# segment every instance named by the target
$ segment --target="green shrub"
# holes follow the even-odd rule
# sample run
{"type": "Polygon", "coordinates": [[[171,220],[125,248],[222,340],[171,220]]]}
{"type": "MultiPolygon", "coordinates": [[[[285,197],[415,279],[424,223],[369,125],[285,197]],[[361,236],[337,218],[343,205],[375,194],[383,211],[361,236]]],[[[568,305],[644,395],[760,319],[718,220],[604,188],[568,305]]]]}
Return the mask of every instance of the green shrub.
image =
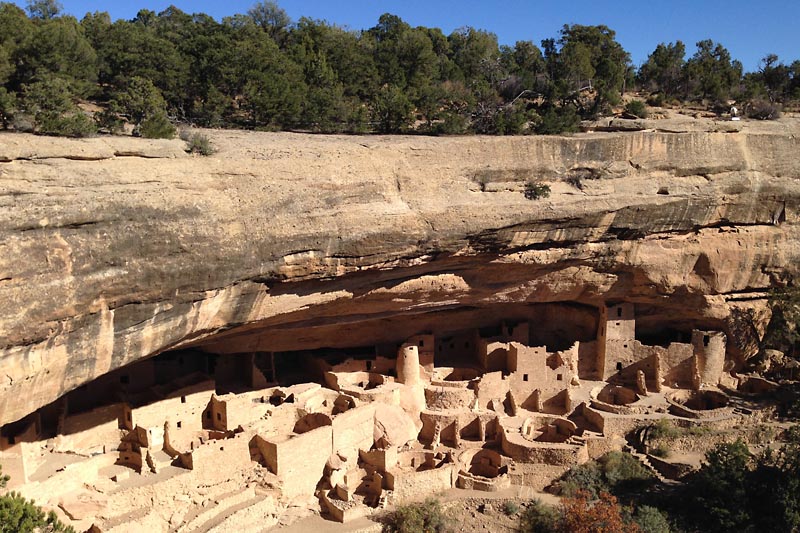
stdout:
{"type": "Polygon", "coordinates": [[[671,533],[671,527],[667,518],[658,508],[645,505],[637,507],[632,519],[643,533],[671,533]]]}
{"type": "Polygon", "coordinates": [[[561,107],[553,106],[547,106],[540,114],[537,121],[534,126],[534,131],[539,134],[556,134],[574,132],[578,130],[580,119],[574,107],[566,105],[561,107]]]}
{"type": "Polygon", "coordinates": [[[599,458],[598,461],[602,468],[604,477],[609,486],[613,489],[624,483],[649,480],[653,477],[650,471],[645,468],[634,456],[628,453],[617,451],[612,451],[599,458]]]}
{"type": "Polygon", "coordinates": [[[683,436],[704,436],[715,432],[707,426],[695,425],[685,428],[674,425],[669,419],[663,418],[658,420],[654,425],[650,426],[647,436],[647,440],[660,440],[658,439],[669,440],[683,436]]]}
{"type": "Polygon", "coordinates": [[[47,113],[41,113],[37,119],[37,130],[40,134],[71,137],[87,137],[97,133],[97,128],[95,122],[90,118],[81,112],[76,112],[68,115],[62,115],[47,113]]]}
{"type": "Polygon", "coordinates": [[[142,137],[152,139],[169,139],[174,138],[176,130],[175,127],[169,120],[165,113],[158,112],[146,118],[134,131],[134,135],[138,134],[142,137]]]}
{"type": "Polygon", "coordinates": [[[42,80],[23,86],[22,91],[23,96],[19,104],[23,111],[18,120],[15,113],[15,128],[19,131],[34,131],[41,134],[58,136],[85,137],[96,133],[96,127],[93,120],[83,113],[74,103],[75,96],[71,85],[63,78],[52,76],[44,76],[42,80]],[[31,122],[23,120],[22,114],[31,122]]]}
{"type": "Polygon", "coordinates": [[[520,509],[519,505],[515,502],[511,500],[504,501],[503,509],[504,513],[508,516],[512,516],[517,514],[520,509]]]}
{"type": "Polygon", "coordinates": [[[383,530],[388,533],[442,533],[447,530],[448,522],[439,501],[428,497],[424,502],[405,505],[399,507],[387,517],[383,530]]]}
{"type": "Polygon", "coordinates": [[[680,429],[673,425],[669,419],[665,418],[661,418],[654,424],[650,428],[648,432],[648,439],[670,439],[678,437],[681,433],[680,429]]]}
{"type": "Polygon", "coordinates": [[[636,488],[651,481],[654,476],[634,457],[628,453],[614,451],[608,453],[596,460],[574,467],[564,474],[556,484],[557,491],[561,496],[572,497],[579,491],[586,491],[592,500],[597,498],[601,492],[608,492],[613,494],[636,488]]]}
{"type": "Polygon", "coordinates": [[[591,461],[572,468],[562,476],[562,477],[557,483],[557,493],[562,496],[569,497],[574,496],[578,491],[583,490],[587,491],[592,498],[596,498],[601,491],[608,491],[609,487],[605,479],[599,464],[597,461],[591,461]]]}
{"type": "Polygon", "coordinates": [[[215,151],[208,137],[201,133],[190,133],[192,134],[181,132],[181,139],[187,142],[187,152],[194,153],[204,156],[211,156],[215,151]]]}
{"type": "Polygon", "coordinates": [[[120,109],[113,101],[101,112],[95,115],[95,120],[99,128],[113,135],[122,132],[124,125],[124,121],[120,116],[120,109]]]}
{"type": "Polygon", "coordinates": [[[625,112],[640,118],[647,118],[648,112],[645,103],[640,100],[630,100],[625,106],[625,112]]]}
{"type": "MultiPolygon", "coordinates": [[[[73,528],[66,526],[58,520],[54,512],[46,513],[33,502],[27,500],[15,491],[0,496],[0,532],[30,533],[39,532],[75,533],[73,528]]],[[[4,488],[9,478],[3,475],[0,466],[0,488],[4,488]]]]}
{"type": "Polygon", "coordinates": [[[556,533],[561,531],[560,516],[559,512],[551,506],[545,504],[538,500],[532,500],[525,510],[520,514],[520,527],[519,531],[522,533],[556,533]]]}
{"type": "Polygon", "coordinates": [[[448,135],[458,135],[467,133],[469,125],[467,118],[461,114],[454,112],[449,112],[444,115],[443,120],[435,125],[435,132],[439,134],[448,135]]]}
{"type": "Polygon", "coordinates": [[[12,121],[17,108],[17,101],[16,94],[12,92],[8,92],[6,88],[0,85],[0,126],[4,129],[8,129],[8,128],[12,121]]]}
{"type": "Polygon", "coordinates": [[[664,94],[659,92],[649,96],[646,101],[647,105],[654,107],[663,107],[666,102],[666,98],[665,98],[664,94]]]}
{"type": "Polygon", "coordinates": [[[32,133],[35,131],[35,127],[34,118],[30,114],[24,113],[14,113],[12,124],[15,131],[23,133],[32,133]]]}
{"type": "Polygon", "coordinates": [[[657,446],[648,451],[651,455],[662,458],[668,458],[671,452],[668,446],[664,445],[665,444],[661,444],[657,446]]]}
{"type": "Polygon", "coordinates": [[[531,200],[536,200],[541,198],[545,198],[549,197],[551,190],[549,185],[536,182],[530,181],[526,183],[524,193],[526,199],[531,200]]]}

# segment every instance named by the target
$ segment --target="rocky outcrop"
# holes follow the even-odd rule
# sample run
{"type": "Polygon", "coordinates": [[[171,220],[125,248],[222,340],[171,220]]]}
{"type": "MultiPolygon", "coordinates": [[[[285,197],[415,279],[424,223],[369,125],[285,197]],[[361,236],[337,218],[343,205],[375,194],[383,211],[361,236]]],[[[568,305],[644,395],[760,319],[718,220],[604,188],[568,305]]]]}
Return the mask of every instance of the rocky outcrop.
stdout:
{"type": "Polygon", "coordinates": [[[743,122],[739,131],[703,131],[586,133],[568,137],[460,138],[319,136],[280,133],[208,132],[218,152],[207,158],[187,156],[180,141],[151,142],[133,139],[56,140],[17,134],[0,135],[0,310],[0,425],[15,420],[86,382],[113,369],[175,347],[197,345],[218,353],[357,345],[400,340],[427,327],[526,313],[533,304],[554,304],[535,312],[559,322],[572,315],[581,324],[583,310],[610,300],[635,302],[642,334],[710,328],[725,330],[732,362],[752,356],[766,317],[764,291],[795,271],[800,250],[796,221],[800,191],[800,124],[795,118],[768,124],[743,122]],[[528,180],[550,185],[550,197],[530,201],[523,194],[528,180]]]}

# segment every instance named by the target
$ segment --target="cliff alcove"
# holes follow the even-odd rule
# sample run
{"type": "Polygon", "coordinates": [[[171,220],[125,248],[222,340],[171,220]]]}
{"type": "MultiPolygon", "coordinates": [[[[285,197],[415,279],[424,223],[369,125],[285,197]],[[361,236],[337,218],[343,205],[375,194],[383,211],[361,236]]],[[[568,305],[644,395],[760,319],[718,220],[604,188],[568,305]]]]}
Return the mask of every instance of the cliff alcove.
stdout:
{"type": "Polygon", "coordinates": [[[326,511],[341,520],[379,504],[388,494],[398,503],[432,486],[497,490],[514,484],[540,488],[569,467],[620,445],[619,438],[644,422],[669,415],[682,424],[733,425],[758,419],[727,392],[756,385],[737,373],[757,351],[769,318],[768,291],[795,277],[800,253],[797,223],[800,168],[796,159],[800,126],[793,117],[767,123],[651,120],[643,131],[515,138],[354,137],[208,131],[218,153],[206,158],[188,156],[179,141],[41,139],[25,135],[0,135],[0,305],[0,443],[4,466],[31,496],[77,513],[89,498],[107,530],[119,523],[179,524],[188,529],[216,520],[200,501],[185,516],[173,517],[173,492],[193,503],[199,487],[213,486],[220,511],[266,506],[275,517],[291,498],[317,496],[326,511]],[[524,193],[526,180],[549,184],[551,196],[529,200],[524,193]],[[139,483],[151,504],[139,508],[139,483]],[[694,410],[719,393],[713,408],[694,410]],[[87,495],[87,479],[104,486],[87,495]]]}

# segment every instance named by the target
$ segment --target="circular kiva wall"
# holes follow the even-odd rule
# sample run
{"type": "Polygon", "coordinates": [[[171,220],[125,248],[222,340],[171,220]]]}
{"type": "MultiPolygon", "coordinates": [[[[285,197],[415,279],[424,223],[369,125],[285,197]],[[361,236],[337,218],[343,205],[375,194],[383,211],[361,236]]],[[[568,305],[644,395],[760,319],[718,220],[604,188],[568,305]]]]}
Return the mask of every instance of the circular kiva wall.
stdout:
{"type": "Polygon", "coordinates": [[[688,390],[679,390],[667,395],[667,400],[670,405],[670,412],[675,415],[693,418],[709,418],[719,416],[728,412],[729,399],[727,395],[719,391],[711,390],[692,391],[688,390]]]}

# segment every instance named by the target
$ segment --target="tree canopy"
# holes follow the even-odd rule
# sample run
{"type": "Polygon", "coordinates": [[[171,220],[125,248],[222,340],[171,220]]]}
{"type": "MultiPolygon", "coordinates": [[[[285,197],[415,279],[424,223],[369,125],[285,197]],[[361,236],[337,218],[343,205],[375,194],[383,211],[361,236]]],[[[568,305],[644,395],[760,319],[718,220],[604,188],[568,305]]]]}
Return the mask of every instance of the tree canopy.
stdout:
{"type": "Polygon", "coordinates": [[[306,17],[294,22],[274,0],[261,0],[245,12],[219,21],[203,13],[187,13],[172,5],[160,12],[142,9],[130,20],[112,20],[107,12],[87,13],[80,21],[65,13],[56,0],[28,0],[27,12],[9,2],[0,2],[0,127],[45,133],[78,134],[86,126],[63,128],[41,123],[40,115],[28,108],[38,84],[56,84],[46,92],[55,100],[37,107],[63,114],[70,122],[84,123],[76,104],[90,102],[106,110],[94,117],[102,127],[127,119],[137,126],[146,119],[136,108],[146,86],[147,98],[159,104],[158,122],[187,122],[202,126],[321,131],[515,134],[574,132],[580,119],[610,113],[633,83],[669,98],[703,100],[711,104],[729,99],[763,99],[776,105],[800,99],[800,60],[788,63],[768,54],[757,71],[743,75],[742,67],[721,44],[706,39],[697,43],[697,51],[687,59],[683,42],[659,44],[633,77],[635,69],[612,29],[602,25],[566,25],[553,37],[501,46],[493,32],[463,26],[446,36],[439,28],[414,27],[394,14],[381,14],[374,27],[353,31],[306,17]]]}

